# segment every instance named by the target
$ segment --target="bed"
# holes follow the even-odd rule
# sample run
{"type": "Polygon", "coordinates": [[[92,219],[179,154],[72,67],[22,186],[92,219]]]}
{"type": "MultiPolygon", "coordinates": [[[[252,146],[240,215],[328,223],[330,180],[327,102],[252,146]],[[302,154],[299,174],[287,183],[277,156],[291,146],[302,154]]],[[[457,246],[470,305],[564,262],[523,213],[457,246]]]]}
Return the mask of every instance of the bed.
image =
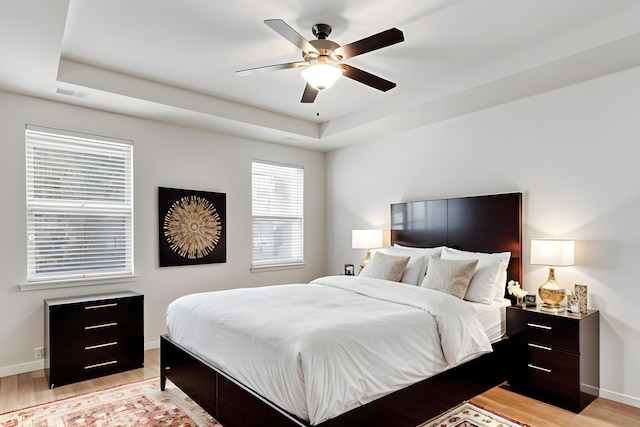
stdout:
{"type": "MultiPolygon", "coordinates": [[[[468,303],[445,293],[400,283],[391,288],[386,280],[366,277],[330,276],[305,285],[270,286],[260,289],[223,291],[230,303],[211,309],[207,294],[187,296],[168,311],[168,335],[161,336],[161,389],[168,378],[225,426],[350,426],[369,425],[416,426],[454,405],[502,382],[505,378],[502,359],[504,308],[504,288],[507,279],[521,280],[521,193],[506,194],[391,204],[391,242],[395,251],[414,251],[423,248],[445,247],[442,258],[457,259],[480,254],[510,253],[509,262],[498,292],[491,290],[492,304],[468,303]],[[290,352],[305,355],[278,338],[291,335],[300,336],[310,352],[294,367],[282,371],[272,368],[290,352]],[[194,326],[196,312],[211,314],[229,327],[229,331],[217,332],[194,326]],[[342,334],[377,345],[363,350],[335,344],[334,337],[342,334]],[[421,341],[431,334],[443,339],[442,357],[419,352],[429,345],[421,341]],[[289,327],[273,332],[263,325],[274,311],[280,313],[289,327]],[[465,323],[457,330],[454,325],[469,313],[483,331],[481,338],[470,332],[476,328],[465,323]],[[255,349],[256,358],[244,365],[229,365],[229,359],[239,359],[247,348],[255,349]],[[327,395],[326,387],[313,388],[310,384],[322,382],[329,377],[340,398],[327,395]],[[389,319],[395,319],[415,332],[416,336],[402,336],[389,319]],[[377,335],[359,323],[363,317],[378,322],[377,335]],[[267,338],[234,329],[244,322],[248,331],[266,329],[267,338]],[[286,307],[301,307],[304,299],[317,302],[302,313],[286,307]],[[222,307],[255,298],[257,305],[235,304],[236,308],[225,312],[222,307]],[[465,331],[466,341],[456,344],[449,338],[465,331]],[[304,377],[301,365],[320,375],[304,377]],[[342,317],[356,317],[356,322],[344,324],[342,317]],[[278,301],[275,306],[260,305],[259,301],[278,301]],[[250,310],[254,317],[248,321],[243,310],[250,310]],[[254,380],[259,372],[268,374],[266,378],[254,380]],[[310,328],[316,330],[311,336],[305,331],[310,328]],[[392,371],[390,380],[382,372],[392,371]],[[402,362],[403,357],[411,359],[411,363],[402,362]],[[353,359],[362,352],[364,359],[353,359]],[[291,286],[302,288],[293,293],[291,286]],[[421,295],[432,294],[423,301],[421,295]],[[443,300],[435,304],[433,298],[443,300]]],[[[436,270],[434,263],[427,271],[427,275],[436,270]]]]}

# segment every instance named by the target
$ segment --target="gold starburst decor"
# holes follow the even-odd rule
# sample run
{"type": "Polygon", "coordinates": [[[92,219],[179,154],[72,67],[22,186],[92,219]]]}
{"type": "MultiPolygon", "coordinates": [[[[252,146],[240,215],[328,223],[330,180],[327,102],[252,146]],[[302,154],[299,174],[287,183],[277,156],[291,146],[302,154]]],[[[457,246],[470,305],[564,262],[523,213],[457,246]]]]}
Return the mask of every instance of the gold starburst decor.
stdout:
{"type": "Polygon", "coordinates": [[[224,220],[226,195],[222,193],[217,193],[161,188],[159,190],[159,200],[161,228],[160,266],[165,266],[222,262],[226,262],[226,247],[220,248],[225,241],[225,231],[224,220]]]}
{"type": "Polygon", "coordinates": [[[212,251],[219,240],[221,229],[220,217],[215,208],[208,200],[196,196],[182,197],[179,201],[174,202],[164,220],[164,234],[171,246],[171,249],[181,256],[191,259],[202,258],[212,251]]]}

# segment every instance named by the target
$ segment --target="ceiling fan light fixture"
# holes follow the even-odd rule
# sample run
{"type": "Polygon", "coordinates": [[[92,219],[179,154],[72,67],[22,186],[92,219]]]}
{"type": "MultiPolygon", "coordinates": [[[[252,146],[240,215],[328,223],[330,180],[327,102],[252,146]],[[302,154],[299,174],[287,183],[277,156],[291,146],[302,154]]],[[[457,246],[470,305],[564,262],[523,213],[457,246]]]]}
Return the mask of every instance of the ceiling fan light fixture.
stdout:
{"type": "Polygon", "coordinates": [[[301,73],[302,77],[313,87],[318,90],[324,90],[329,88],[343,75],[343,70],[335,65],[323,62],[318,62],[304,68],[301,73]]]}

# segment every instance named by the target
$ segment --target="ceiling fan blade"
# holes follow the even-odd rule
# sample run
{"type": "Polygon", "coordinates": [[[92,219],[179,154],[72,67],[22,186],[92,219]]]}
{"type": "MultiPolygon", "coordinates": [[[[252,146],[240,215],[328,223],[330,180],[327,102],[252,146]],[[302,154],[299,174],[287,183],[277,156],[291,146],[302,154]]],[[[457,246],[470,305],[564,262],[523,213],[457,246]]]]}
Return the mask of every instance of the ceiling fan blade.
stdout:
{"type": "Polygon", "coordinates": [[[280,19],[269,19],[264,21],[264,23],[283,37],[295,45],[305,53],[312,52],[316,52],[317,54],[317,49],[312,45],[301,35],[284,21],[280,19]]]}
{"type": "Polygon", "coordinates": [[[335,50],[335,53],[339,55],[344,59],[352,58],[358,55],[392,45],[404,41],[404,36],[402,31],[396,28],[393,28],[379,33],[354,42],[340,47],[335,50]]]}
{"type": "Polygon", "coordinates": [[[267,66],[258,67],[249,69],[240,70],[236,71],[236,74],[243,76],[259,73],[280,70],[284,69],[305,67],[305,66],[309,65],[308,62],[303,61],[301,62],[296,62],[279,64],[267,66]]]}
{"type": "Polygon", "coordinates": [[[301,101],[301,103],[313,103],[315,100],[319,91],[307,83],[304,90],[301,101]]]}
{"type": "Polygon", "coordinates": [[[343,75],[354,80],[384,92],[396,87],[396,83],[389,81],[377,76],[357,68],[345,64],[338,65],[343,69],[343,75]]]}

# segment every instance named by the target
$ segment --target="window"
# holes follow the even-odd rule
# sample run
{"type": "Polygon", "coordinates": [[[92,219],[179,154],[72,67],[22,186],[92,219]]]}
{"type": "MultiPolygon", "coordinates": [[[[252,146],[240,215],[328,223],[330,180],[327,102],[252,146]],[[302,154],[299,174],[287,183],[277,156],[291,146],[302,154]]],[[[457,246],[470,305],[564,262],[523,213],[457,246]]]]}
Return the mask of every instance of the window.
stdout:
{"type": "Polygon", "coordinates": [[[252,267],[259,267],[293,265],[303,265],[303,185],[304,171],[302,167],[282,165],[257,161],[253,161],[252,166],[252,218],[253,228],[252,267]]]}
{"type": "Polygon", "coordinates": [[[133,276],[133,235],[132,142],[36,127],[28,125],[26,129],[27,233],[27,282],[24,286],[49,285],[73,282],[90,283],[94,280],[101,280],[133,276]]]}

